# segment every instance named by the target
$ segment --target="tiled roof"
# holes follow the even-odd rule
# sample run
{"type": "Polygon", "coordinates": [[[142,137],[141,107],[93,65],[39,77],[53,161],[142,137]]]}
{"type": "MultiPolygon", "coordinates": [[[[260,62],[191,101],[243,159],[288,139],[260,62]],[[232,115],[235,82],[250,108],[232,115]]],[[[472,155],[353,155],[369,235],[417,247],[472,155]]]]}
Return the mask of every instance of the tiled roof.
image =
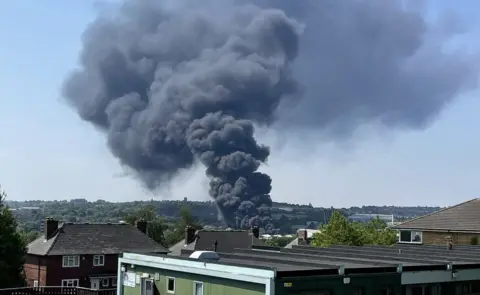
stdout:
{"type": "Polygon", "coordinates": [[[480,199],[474,199],[469,201],[450,207],[441,210],[427,215],[410,220],[393,227],[393,229],[412,229],[438,231],[469,232],[480,232],[480,219],[478,218],[480,215],[480,199]]]}
{"type": "Polygon", "coordinates": [[[263,245],[263,242],[257,238],[253,236],[253,234],[247,231],[211,231],[199,230],[196,234],[198,238],[194,241],[188,244],[185,244],[185,239],[176,244],[169,249],[172,255],[181,255],[181,250],[198,251],[209,251],[213,250],[215,241],[217,241],[217,252],[233,252],[235,248],[252,248],[252,245],[263,245]]]}
{"type": "Polygon", "coordinates": [[[158,253],[165,253],[169,251],[151,239],[135,227],[128,224],[121,223],[117,224],[79,224],[65,223],[60,225],[54,236],[47,240],[43,235],[32,242],[27,246],[29,254],[40,255],[63,255],[86,254],[118,254],[124,252],[130,252],[147,253],[151,252],[158,253]]]}

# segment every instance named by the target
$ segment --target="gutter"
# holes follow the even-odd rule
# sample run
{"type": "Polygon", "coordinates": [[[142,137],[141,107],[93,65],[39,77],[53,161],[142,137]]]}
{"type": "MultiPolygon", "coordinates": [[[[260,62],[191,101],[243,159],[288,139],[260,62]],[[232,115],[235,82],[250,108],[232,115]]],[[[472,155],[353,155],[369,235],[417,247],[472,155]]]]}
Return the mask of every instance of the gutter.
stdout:
{"type": "Polygon", "coordinates": [[[407,228],[393,227],[392,230],[405,231],[414,231],[429,232],[433,232],[452,233],[465,233],[480,234],[480,231],[478,230],[460,230],[444,229],[440,229],[420,228],[407,228]]]}

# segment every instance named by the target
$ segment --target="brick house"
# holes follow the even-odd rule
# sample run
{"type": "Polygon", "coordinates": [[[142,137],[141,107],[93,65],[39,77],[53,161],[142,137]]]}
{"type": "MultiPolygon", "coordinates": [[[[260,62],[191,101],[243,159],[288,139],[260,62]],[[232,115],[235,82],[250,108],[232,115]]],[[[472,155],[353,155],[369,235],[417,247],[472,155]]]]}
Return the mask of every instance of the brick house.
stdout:
{"type": "Polygon", "coordinates": [[[103,289],[116,288],[117,280],[118,256],[124,252],[161,253],[165,253],[169,251],[151,239],[146,235],[147,225],[146,221],[138,221],[136,227],[125,223],[112,224],[64,223],[60,224],[57,220],[46,218],[44,229],[44,234],[32,242],[27,247],[27,255],[24,270],[28,286],[76,286],[95,289],[103,289]]]}
{"type": "Polygon", "coordinates": [[[465,245],[478,244],[480,237],[480,199],[477,198],[454,206],[449,207],[427,215],[410,220],[392,228],[399,231],[398,237],[399,237],[398,243],[411,244],[445,244],[450,241],[454,244],[465,245]]]}

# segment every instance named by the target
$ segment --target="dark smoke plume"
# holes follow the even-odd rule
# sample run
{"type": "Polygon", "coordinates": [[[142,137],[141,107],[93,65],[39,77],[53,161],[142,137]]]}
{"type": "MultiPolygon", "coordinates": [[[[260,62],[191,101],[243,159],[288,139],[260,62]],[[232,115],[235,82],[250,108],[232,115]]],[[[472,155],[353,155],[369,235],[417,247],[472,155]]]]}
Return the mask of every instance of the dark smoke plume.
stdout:
{"type": "Polygon", "coordinates": [[[305,24],[306,28],[299,43],[299,55],[295,62],[294,77],[304,85],[304,95],[292,111],[291,104],[282,109],[280,127],[285,128],[302,129],[309,128],[327,134],[327,138],[332,140],[348,138],[360,124],[378,123],[389,129],[421,129],[429,126],[448,105],[462,92],[475,87],[478,80],[478,54],[470,55],[460,48],[454,51],[447,48],[447,43],[467,31],[465,25],[451,12],[443,12],[437,20],[426,21],[425,1],[419,0],[408,1],[400,0],[304,0],[300,1],[252,0],[265,6],[278,8],[305,24]]]}
{"type": "Polygon", "coordinates": [[[112,16],[96,19],[84,33],[81,69],[73,73],[66,81],[64,95],[77,110],[82,118],[106,132],[110,149],[122,164],[132,168],[149,188],[156,188],[176,175],[180,169],[190,168],[197,159],[207,168],[206,172],[210,179],[210,192],[227,224],[233,227],[269,224],[269,216],[271,181],[270,176],[256,171],[262,163],[266,161],[271,151],[255,141],[253,123],[266,124],[273,122],[276,109],[284,95],[294,93],[297,87],[290,74],[290,64],[297,54],[297,43],[303,27],[279,10],[263,9],[250,5],[231,7],[222,17],[214,18],[199,6],[186,11],[166,11],[159,5],[161,1],[128,1],[112,16]]]}
{"type": "Polygon", "coordinates": [[[85,31],[79,69],[70,75],[64,84],[64,95],[81,117],[107,134],[109,148],[122,164],[131,168],[148,187],[154,189],[171,180],[180,170],[190,168],[197,160],[203,164],[210,179],[210,192],[227,224],[236,227],[269,224],[271,178],[256,169],[269,158],[269,149],[257,143],[254,137],[254,124],[269,126],[276,121],[280,127],[298,130],[313,128],[334,138],[348,136],[360,124],[367,122],[378,123],[395,128],[423,128],[461,91],[473,86],[474,68],[468,56],[457,53],[446,54],[441,46],[458,32],[456,23],[427,23],[420,12],[404,6],[405,1],[386,0],[301,0],[230,0],[172,1],[180,7],[165,10],[156,0],[128,0],[109,15],[98,17],[85,31]]]}

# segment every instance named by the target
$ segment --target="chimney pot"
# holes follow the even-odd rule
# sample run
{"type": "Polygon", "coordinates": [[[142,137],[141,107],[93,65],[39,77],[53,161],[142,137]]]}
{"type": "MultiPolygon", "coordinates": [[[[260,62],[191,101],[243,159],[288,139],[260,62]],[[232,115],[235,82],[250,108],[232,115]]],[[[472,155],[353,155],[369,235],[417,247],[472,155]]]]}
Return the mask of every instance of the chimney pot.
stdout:
{"type": "Polygon", "coordinates": [[[214,243],[214,250],[216,253],[218,245],[218,240],[215,240],[214,243]]]}
{"type": "Polygon", "coordinates": [[[59,222],[56,220],[50,217],[47,217],[45,221],[44,231],[45,239],[47,240],[53,237],[53,234],[57,231],[59,222]]]}
{"type": "Polygon", "coordinates": [[[258,239],[259,237],[259,228],[256,226],[255,225],[252,229],[252,233],[254,237],[258,239]]]}
{"type": "Polygon", "coordinates": [[[143,219],[139,219],[136,223],[136,228],[140,231],[145,234],[147,234],[147,221],[146,221],[143,219]]]}
{"type": "Polygon", "coordinates": [[[185,229],[185,245],[187,245],[191,243],[195,240],[195,234],[196,230],[190,226],[187,226],[185,229]]]}

